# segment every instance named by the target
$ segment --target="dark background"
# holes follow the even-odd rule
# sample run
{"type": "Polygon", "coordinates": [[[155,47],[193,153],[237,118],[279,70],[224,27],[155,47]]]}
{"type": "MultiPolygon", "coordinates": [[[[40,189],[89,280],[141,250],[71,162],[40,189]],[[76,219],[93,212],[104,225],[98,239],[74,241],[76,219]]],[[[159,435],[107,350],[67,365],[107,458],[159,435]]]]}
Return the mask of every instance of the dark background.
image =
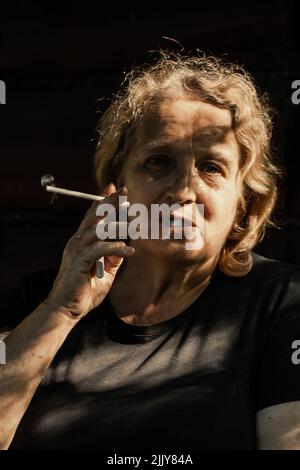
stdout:
{"type": "Polygon", "coordinates": [[[25,273],[38,269],[58,265],[64,245],[75,230],[90,203],[62,197],[50,205],[50,197],[40,188],[40,177],[46,173],[54,174],[57,185],[92,193],[96,191],[94,178],[92,157],[97,135],[95,129],[100,113],[107,107],[109,100],[132,65],[142,63],[147,57],[147,52],[159,47],[178,50],[178,46],[162,37],[166,36],[178,40],[187,52],[199,50],[224,56],[245,66],[254,76],[258,86],[269,93],[277,113],[274,140],[277,157],[286,170],[286,178],[282,186],[276,214],[282,229],[271,230],[257,250],[264,255],[300,264],[300,250],[297,245],[300,232],[299,142],[300,106],[294,105],[291,100],[293,80],[300,79],[300,14],[297,2],[283,0],[252,2],[231,1],[219,2],[183,1],[179,4],[154,0],[135,2],[64,2],[0,2],[0,79],[7,83],[7,104],[0,106],[1,196],[0,201],[1,290],[11,286],[25,273]]]}

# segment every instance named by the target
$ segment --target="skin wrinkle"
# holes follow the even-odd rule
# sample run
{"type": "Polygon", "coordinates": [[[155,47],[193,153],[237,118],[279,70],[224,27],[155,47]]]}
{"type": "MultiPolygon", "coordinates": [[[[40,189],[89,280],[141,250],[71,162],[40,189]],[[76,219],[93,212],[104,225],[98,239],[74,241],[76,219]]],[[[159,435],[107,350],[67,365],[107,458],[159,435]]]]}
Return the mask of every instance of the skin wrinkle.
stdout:
{"type": "MultiPolygon", "coordinates": [[[[154,323],[163,319],[159,307],[169,309],[168,296],[175,304],[178,299],[178,310],[190,303],[195,295],[199,295],[200,291],[199,286],[205,289],[205,281],[209,281],[209,273],[213,271],[217,257],[213,255],[215,247],[210,247],[212,256],[206,258],[201,253],[195,254],[180,252],[180,244],[163,244],[159,247],[160,251],[158,257],[155,251],[159,245],[140,245],[140,251],[135,259],[136,264],[128,262],[123,272],[124,276],[123,288],[127,296],[139,300],[139,295],[143,294],[153,310],[143,310],[143,304],[138,305],[138,309],[134,318],[138,321],[141,317],[146,323],[148,319],[154,323]],[[202,271],[193,268],[198,262],[202,264],[202,271]],[[133,290],[129,292],[127,281],[131,281],[133,290]],[[136,285],[132,284],[137,279],[141,280],[136,285]],[[177,289],[180,281],[182,289],[177,289]],[[137,269],[138,265],[142,266],[142,270],[137,269]],[[164,294],[166,290],[166,298],[162,298],[164,294]],[[134,291],[135,286],[139,289],[134,291]],[[174,290],[171,289],[173,283],[174,290]],[[199,259],[195,258],[199,255],[199,259]]],[[[223,192],[218,183],[212,183],[213,177],[199,177],[197,182],[196,172],[194,166],[196,157],[195,142],[191,146],[187,146],[187,154],[190,158],[184,156],[184,148],[178,156],[178,160],[190,166],[189,170],[183,171],[184,164],[179,169],[182,173],[182,178],[165,179],[165,193],[162,184],[155,184],[155,178],[144,175],[143,180],[138,180],[137,176],[143,174],[136,171],[134,175],[136,178],[134,186],[133,180],[125,180],[131,190],[131,197],[139,197],[138,189],[145,198],[150,195],[158,200],[165,197],[172,198],[179,197],[182,204],[192,204],[199,200],[208,201],[207,219],[210,224],[211,235],[218,224],[222,231],[222,235],[226,234],[226,229],[220,221],[220,215],[223,203],[226,202],[227,214],[223,215],[223,222],[227,222],[234,214],[239,196],[239,173],[233,166],[230,182],[226,187],[226,180],[223,192]],[[176,186],[174,191],[171,182],[176,186]],[[231,194],[230,189],[236,188],[231,194]],[[140,183],[140,189],[136,181],[140,183]]],[[[40,315],[30,314],[31,320],[26,319],[27,324],[8,338],[12,345],[12,350],[21,351],[26,359],[22,365],[21,359],[12,373],[13,381],[17,373],[24,384],[22,396],[16,395],[15,400],[17,407],[13,412],[13,421],[16,415],[22,416],[24,409],[24,394],[29,400],[31,395],[26,392],[27,381],[31,379],[31,372],[39,362],[34,359],[45,357],[45,366],[37,372],[40,377],[43,371],[47,368],[69,332],[71,327],[69,321],[62,326],[62,318],[66,314],[59,311],[52,312],[46,309],[42,309],[40,315]],[[56,314],[51,318],[56,324],[50,322],[46,329],[44,339],[40,337],[42,331],[39,320],[43,316],[43,324],[52,314],[56,314]],[[37,340],[31,353],[26,342],[26,335],[23,330],[37,340]],[[26,375],[22,378],[23,367],[29,364],[26,375]],[[18,407],[23,408],[18,414],[18,407]],[[18,338],[18,331],[21,333],[18,338]]],[[[268,437],[271,445],[275,448],[299,448],[299,430],[300,402],[294,402],[271,407],[258,418],[258,426],[261,430],[262,440],[268,437]],[[269,437],[265,421],[266,416],[271,425],[269,437]],[[295,442],[284,442],[287,438],[292,440],[294,435],[295,442]]],[[[267,149],[268,131],[266,109],[255,104],[256,96],[248,84],[247,90],[245,85],[240,89],[240,93],[245,100],[244,107],[249,106],[248,119],[244,120],[250,123],[247,129],[243,126],[245,135],[243,137],[245,142],[247,136],[251,136],[252,128],[255,134],[261,135],[260,144],[256,138],[257,150],[267,149]],[[260,110],[262,118],[258,119],[260,110]],[[253,95],[253,103],[249,98],[253,95]],[[251,122],[255,122],[251,129],[251,122]]],[[[269,165],[269,176],[261,171],[258,159],[258,165],[252,169],[253,173],[249,181],[263,189],[267,197],[271,197],[274,192],[266,191],[266,184],[272,184],[270,177],[272,171],[269,165]]],[[[169,120],[175,128],[173,136],[175,142],[176,134],[176,125],[179,131],[180,123],[177,116],[176,120],[170,111],[174,103],[170,98],[167,108],[169,120]]],[[[196,124],[191,126],[192,130],[181,126],[181,130],[186,131],[187,142],[189,143],[200,122],[200,118],[196,124]]],[[[6,411],[7,403],[4,402],[2,410],[5,427],[12,421],[12,413],[6,411]]],[[[253,189],[253,199],[257,197],[262,204],[253,208],[257,208],[257,213],[253,210],[252,215],[265,210],[263,204],[266,200],[259,196],[259,190],[255,193],[253,189]]],[[[222,142],[228,142],[232,136],[230,130],[222,142]]],[[[180,99],[183,109],[187,103],[194,100],[180,99]]],[[[189,122],[190,113],[185,107],[185,121],[189,122]]],[[[211,122],[207,125],[212,127],[214,120],[217,116],[216,112],[211,116],[211,122]]],[[[10,440],[9,436],[4,439],[4,449],[9,444],[10,440]]],[[[224,72],[219,74],[220,82],[226,78],[224,72]]],[[[249,147],[255,138],[248,138],[249,147]]],[[[181,97],[177,93],[176,100],[177,104],[181,97]]],[[[232,79],[228,87],[234,87],[232,79]]],[[[129,304],[124,306],[129,309],[133,306],[129,304]]],[[[132,162],[132,151],[128,160],[132,162]]],[[[165,118],[164,124],[168,125],[168,119],[165,118]]],[[[176,311],[172,310],[170,315],[175,315],[176,311]]],[[[196,101],[192,104],[197,110],[196,101]]],[[[57,439],[64,438],[63,433],[57,439]]],[[[34,389],[38,381],[32,385],[34,389]]],[[[117,304],[119,299],[116,291],[117,304]]],[[[258,230],[258,224],[253,228],[258,230]]],[[[237,109],[242,108],[242,103],[237,109]]],[[[211,347],[214,351],[214,343],[211,347]]],[[[249,243],[247,248],[251,249],[249,243]]],[[[206,110],[210,109],[206,105],[206,110]]],[[[115,151],[115,146],[111,146],[115,151]]],[[[233,133],[234,137],[238,134],[233,133]]]]}
{"type": "Polygon", "coordinates": [[[267,227],[276,225],[271,216],[277,194],[277,183],[281,174],[279,167],[272,160],[270,140],[272,128],[272,110],[267,97],[257,90],[252,78],[242,67],[209,56],[195,57],[182,56],[175,54],[171,57],[162,53],[157,62],[144,68],[138,68],[127,74],[127,80],[123,82],[120,92],[113,101],[110,107],[104,114],[99,123],[100,138],[95,156],[96,173],[101,190],[111,181],[117,182],[118,172],[110,171],[114,165],[115,145],[119,136],[123,136],[131,125],[140,124],[149,109],[158,109],[163,99],[180,102],[185,98],[196,103],[201,101],[211,105],[221,111],[228,111],[231,117],[233,130],[240,149],[240,166],[244,168],[243,173],[244,193],[240,201],[238,213],[227,241],[222,250],[219,260],[219,267],[225,274],[236,277],[247,274],[251,269],[253,261],[251,251],[257,242],[261,240],[267,227]],[[250,199],[249,194],[254,194],[250,199]]]}
{"type": "Polygon", "coordinates": [[[117,183],[128,187],[128,199],[131,204],[142,203],[150,210],[151,204],[169,204],[178,203],[182,206],[200,204],[205,204],[205,224],[204,247],[199,250],[186,250],[182,240],[129,240],[136,250],[134,257],[126,262],[119,273],[109,294],[110,299],[117,314],[130,323],[139,324],[153,324],[174,316],[189,306],[207,285],[216,265],[220,252],[234,221],[241,190],[239,174],[240,164],[239,146],[236,140],[230,112],[210,104],[184,97],[176,100],[168,98],[146,112],[137,127],[134,143],[128,155],[117,183]],[[167,161],[171,166],[164,170],[164,166],[157,172],[149,163],[152,154],[160,154],[163,149],[167,156],[167,161]],[[202,169],[203,164],[213,164],[217,171],[209,172],[202,169]],[[168,147],[161,148],[162,143],[168,147]],[[124,285],[128,286],[124,292],[124,285]]]}

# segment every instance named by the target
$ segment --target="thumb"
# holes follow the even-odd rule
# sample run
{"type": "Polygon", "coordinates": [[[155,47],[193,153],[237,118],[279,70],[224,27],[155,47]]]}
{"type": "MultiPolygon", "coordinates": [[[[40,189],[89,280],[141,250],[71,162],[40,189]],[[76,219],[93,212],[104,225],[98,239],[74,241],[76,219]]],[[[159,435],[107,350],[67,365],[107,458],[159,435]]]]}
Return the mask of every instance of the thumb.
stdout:
{"type": "Polygon", "coordinates": [[[113,255],[111,256],[105,257],[104,260],[105,272],[113,276],[113,278],[114,278],[124,259],[123,257],[115,256],[117,255],[113,255]]]}

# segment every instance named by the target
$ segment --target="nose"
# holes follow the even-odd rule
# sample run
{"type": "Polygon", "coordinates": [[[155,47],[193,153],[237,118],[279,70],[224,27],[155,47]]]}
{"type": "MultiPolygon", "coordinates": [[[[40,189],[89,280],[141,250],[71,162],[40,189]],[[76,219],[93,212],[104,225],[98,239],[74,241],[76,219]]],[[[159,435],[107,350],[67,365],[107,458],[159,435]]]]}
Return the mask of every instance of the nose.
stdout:
{"type": "Polygon", "coordinates": [[[169,184],[168,189],[165,194],[170,204],[174,203],[178,203],[183,205],[188,204],[195,203],[197,199],[196,186],[197,188],[197,172],[193,164],[186,165],[186,164],[178,168],[174,175],[169,184]]]}

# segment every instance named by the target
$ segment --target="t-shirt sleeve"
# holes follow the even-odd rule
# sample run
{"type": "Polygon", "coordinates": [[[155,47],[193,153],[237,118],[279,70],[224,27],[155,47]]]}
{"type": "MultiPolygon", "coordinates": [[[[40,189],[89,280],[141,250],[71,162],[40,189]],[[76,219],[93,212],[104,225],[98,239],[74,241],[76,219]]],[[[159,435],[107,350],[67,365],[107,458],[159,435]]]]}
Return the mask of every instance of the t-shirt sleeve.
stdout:
{"type": "Polygon", "coordinates": [[[255,409],[258,411],[264,408],[282,403],[300,400],[300,268],[295,268],[286,275],[284,281],[281,280],[282,287],[278,299],[270,316],[269,322],[257,368],[255,391],[255,409]]]}
{"type": "Polygon", "coordinates": [[[0,325],[0,332],[8,331],[15,327],[27,316],[36,309],[39,304],[47,297],[51,289],[57,273],[56,269],[50,269],[48,270],[38,271],[25,275],[19,282],[19,283],[1,296],[0,325]]]}

